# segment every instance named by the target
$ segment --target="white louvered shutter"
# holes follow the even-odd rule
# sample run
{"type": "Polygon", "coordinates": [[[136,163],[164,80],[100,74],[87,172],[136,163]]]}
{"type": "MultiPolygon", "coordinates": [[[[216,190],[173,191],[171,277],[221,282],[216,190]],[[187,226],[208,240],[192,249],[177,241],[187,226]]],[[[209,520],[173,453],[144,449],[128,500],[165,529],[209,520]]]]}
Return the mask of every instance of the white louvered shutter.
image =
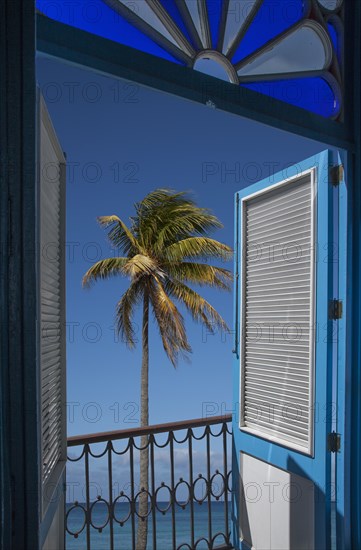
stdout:
{"type": "Polygon", "coordinates": [[[310,171],[296,179],[282,183],[242,199],[242,260],[241,287],[242,291],[241,324],[241,428],[271,440],[308,452],[312,452],[312,411],[314,367],[314,239],[315,215],[314,172],[310,171]]]}
{"type": "Polygon", "coordinates": [[[66,459],[65,387],[65,258],[64,254],[65,240],[65,160],[44,102],[41,98],[40,105],[39,181],[39,284],[39,338],[41,429],[42,441],[41,445],[43,486],[56,483],[54,477],[58,477],[57,466],[63,466],[66,459]]]}

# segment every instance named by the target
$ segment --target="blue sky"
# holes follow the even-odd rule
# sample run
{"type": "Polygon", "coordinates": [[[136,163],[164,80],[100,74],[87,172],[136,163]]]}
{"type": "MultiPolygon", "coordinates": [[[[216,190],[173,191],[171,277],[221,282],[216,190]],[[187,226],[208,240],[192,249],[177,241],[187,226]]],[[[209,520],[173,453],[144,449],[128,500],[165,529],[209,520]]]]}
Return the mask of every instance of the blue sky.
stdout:
{"type": "MultiPolygon", "coordinates": [[[[126,221],[133,212],[133,204],[155,187],[165,187],[193,191],[197,204],[211,209],[224,224],[224,229],[215,233],[214,237],[232,246],[234,225],[233,212],[234,192],[281,169],[287,178],[289,166],[324,149],[322,144],[301,138],[204,106],[134,84],[100,75],[46,58],[38,58],[38,82],[45,99],[61,144],[67,155],[67,369],[68,435],[128,428],[138,425],[141,350],[130,351],[117,338],[113,329],[115,305],[126,288],[127,280],[121,279],[98,283],[88,292],[81,288],[81,277],[94,261],[112,254],[104,231],[95,223],[98,215],[116,214],[126,221]]],[[[160,423],[232,411],[232,336],[217,333],[213,336],[187,318],[186,325],[193,352],[190,363],[181,362],[175,371],[164,354],[155,326],[151,326],[150,369],[150,423],[160,423]]],[[[232,295],[204,289],[204,294],[232,327],[233,310],[232,295]]],[[[139,327],[139,314],[135,319],[139,327]]]]}

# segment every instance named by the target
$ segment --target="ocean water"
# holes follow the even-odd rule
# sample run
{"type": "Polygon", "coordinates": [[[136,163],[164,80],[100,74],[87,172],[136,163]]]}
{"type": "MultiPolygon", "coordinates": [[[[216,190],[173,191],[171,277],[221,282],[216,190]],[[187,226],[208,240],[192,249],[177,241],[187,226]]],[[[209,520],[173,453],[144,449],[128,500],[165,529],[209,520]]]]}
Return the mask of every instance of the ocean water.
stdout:
{"type": "MultiPolygon", "coordinates": [[[[170,508],[165,515],[157,511],[156,522],[157,550],[172,550],[172,519],[170,508]]],[[[176,541],[178,547],[183,543],[191,543],[190,510],[189,505],[184,510],[176,506],[176,541]]],[[[132,550],[132,543],[131,518],[122,526],[114,521],[114,549],[119,550],[132,550]]],[[[206,502],[201,505],[194,502],[194,517],[195,539],[203,537],[208,538],[208,506],[206,502]]],[[[225,533],[225,502],[211,502],[212,536],[219,532],[225,533]]],[[[100,531],[91,526],[91,550],[110,550],[109,524],[100,531]]],[[[76,539],[67,532],[66,537],[66,550],[87,550],[86,541],[86,528],[76,539]]],[[[68,516],[68,530],[75,531],[80,529],[84,521],[84,514],[79,508],[71,511],[68,516]]],[[[92,518],[93,524],[98,527],[106,521],[106,506],[102,503],[98,503],[93,507],[92,518]]],[[[115,509],[115,517],[120,521],[128,515],[129,507],[127,503],[117,503],[115,509]]],[[[152,535],[153,531],[152,524],[152,518],[150,514],[148,525],[148,549],[153,550],[152,535]]],[[[223,536],[219,536],[215,541],[215,546],[220,545],[225,542],[223,536]]],[[[198,550],[208,549],[208,544],[204,541],[197,546],[198,550]]],[[[158,503],[159,507],[165,508],[168,503],[158,503]]],[[[230,519],[230,502],[228,507],[230,519]]],[[[68,511],[72,505],[67,505],[68,511]]],[[[230,531],[230,522],[227,530],[230,531]]]]}

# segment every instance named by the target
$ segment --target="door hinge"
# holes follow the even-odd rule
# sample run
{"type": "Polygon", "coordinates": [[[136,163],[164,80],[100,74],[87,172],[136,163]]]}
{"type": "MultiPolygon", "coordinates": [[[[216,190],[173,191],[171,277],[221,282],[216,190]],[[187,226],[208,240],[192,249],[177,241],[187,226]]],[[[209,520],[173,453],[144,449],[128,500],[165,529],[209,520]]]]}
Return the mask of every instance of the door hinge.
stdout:
{"type": "Polygon", "coordinates": [[[338,320],[342,318],[343,312],[343,304],[342,300],[334,299],[329,301],[329,319],[332,320],[338,320]]]}
{"type": "Polygon", "coordinates": [[[337,453],[340,452],[341,446],[341,436],[340,434],[333,431],[333,432],[328,434],[328,451],[333,453],[337,453]]]}
{"type": "Polygon", "coordinates": [[[337,186],[343,181],[344,175],[344,168],[342,164],[339,165],[331,166],[329,170],[329,178],[330,182],[333,186],[337,186]]]}

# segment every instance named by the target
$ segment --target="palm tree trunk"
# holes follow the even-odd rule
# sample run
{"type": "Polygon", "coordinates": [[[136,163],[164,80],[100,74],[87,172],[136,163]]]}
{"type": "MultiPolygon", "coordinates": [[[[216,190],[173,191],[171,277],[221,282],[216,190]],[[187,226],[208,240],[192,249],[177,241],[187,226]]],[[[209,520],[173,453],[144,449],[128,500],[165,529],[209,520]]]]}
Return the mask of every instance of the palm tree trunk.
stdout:
{"type": "MultiPolygon", "coordinates": [[[[136,550],[146,550],[147,545],[148,523],[147,513],[148,511],[148,492],[149,455],[148,436],[141,436],[141,446],[146,448],[140,452],[140,490],[143,491],[139,496],[139,515],[145,517],[144,521],[139,517],[137,536],[136,550]]],[[[142,357],[141,380],[141,427],[149,426],[149,391],[148,393],[149,384],[149,294],[146,288],[144,292],[143,313],[142,336],[142,357]]]]}

